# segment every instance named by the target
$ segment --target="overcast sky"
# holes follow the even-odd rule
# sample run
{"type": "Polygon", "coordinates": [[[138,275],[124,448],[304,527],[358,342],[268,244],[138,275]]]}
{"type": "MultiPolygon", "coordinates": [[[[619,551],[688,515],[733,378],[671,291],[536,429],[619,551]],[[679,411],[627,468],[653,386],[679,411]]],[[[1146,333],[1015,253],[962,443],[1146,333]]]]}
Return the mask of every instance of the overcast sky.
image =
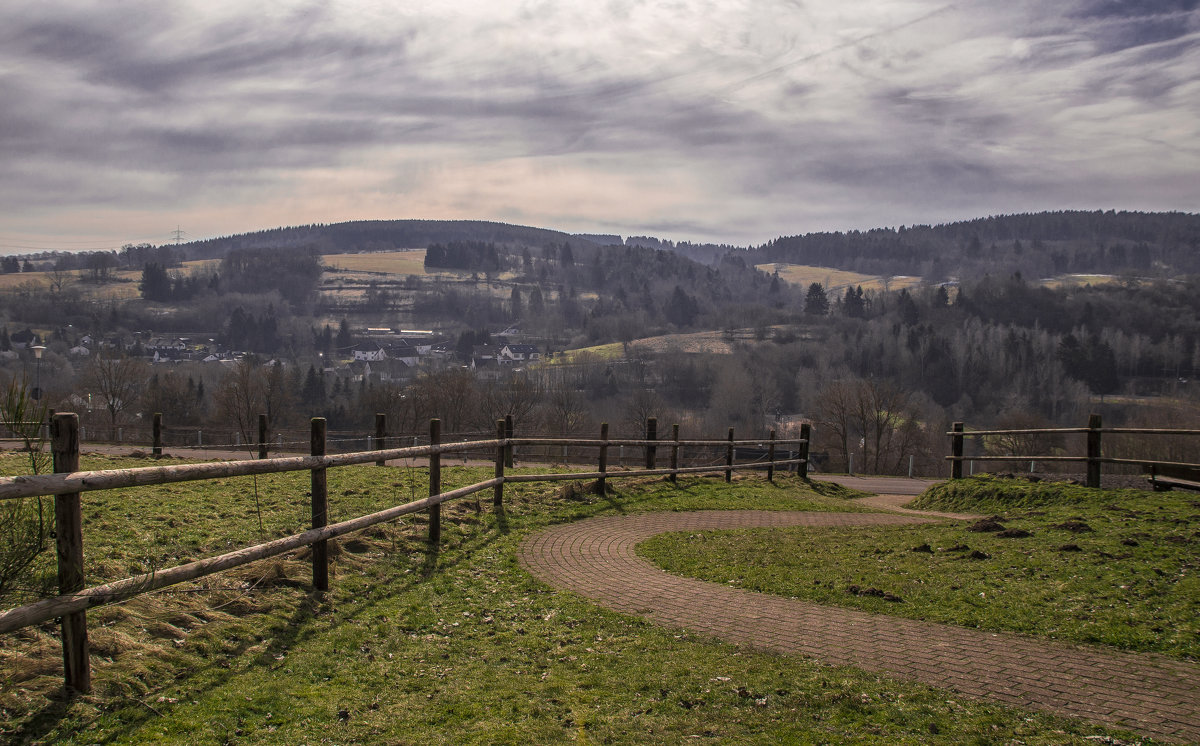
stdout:
{"type": "Polygon", "coordinates": [[[114,248],[129,242],[166,243],[177,225],[193,239],[302,223],[404,218],[488,219],[565,230],[750,244],[808,231],[935,223],[994,214],[1061,208],[1200,211],[1200,15],[1196,0],[959,0],[577,0],[528,2],[432,0],[258,0],[2,0],[0,15],[0,253],[63,248],[114,248]]]}

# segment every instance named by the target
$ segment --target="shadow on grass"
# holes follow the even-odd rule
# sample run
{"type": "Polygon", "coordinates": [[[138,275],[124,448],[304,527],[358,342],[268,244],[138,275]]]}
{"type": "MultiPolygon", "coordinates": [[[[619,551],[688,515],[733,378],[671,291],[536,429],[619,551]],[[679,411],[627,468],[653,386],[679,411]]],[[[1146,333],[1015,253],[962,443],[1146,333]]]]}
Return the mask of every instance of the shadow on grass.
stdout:
{"type": "MultiPolygon", "coordinates": [[[[575,498],[564,498],[535,512],[523,514],[519,508],[500,506],[490,511],[491,520],[446,516],[441,546],[429,544],[420,534],[408,538],[406,551],[394,543],[388,558],[375,561],[388,576],[386,593],[373,597],[354,595],[354,616],[365,616],[389,599],[401,596],[438,575],[472,563],[477,553],[517,532],[534,531],[550,525],[584,519],[600,514],[624,514],[655,502],[670,510],[670,497],[697,494],[698,485],[682,483],[673,485],[663,480],[662,489],[642,490],[653,483],[632,480],[619,491],[610,484],[604,496],[581,490],[575,498]],[[466,532],[460,527],[473,522],[481,530],[466,532]]],[[[335,612],[333,595],[309,591],[297,601],[283,601],[294,606],[286,617],[254,612],[261,626],[243,640],[221,646],[223,630],[213,629],[215,649],[196,670],[179,665],[174,676],[155,682],[155,686],[140,697],[126,696],[93,702],[101,712],[94,719],[107,716],[115,721],[89,742],[127,741],[141,726],[157,717],[170,717],[170,706],[151,704],[160,692],[174,687],[190,687],[189,699],[198,699],[225,686],[249,667],[271,669],[282,667],[279,656],[329,631],[327,627],[313,622],[335,612]],[[265,639],[271,642],[244,665],[232,665],[265,639]]],[[[5,734],[14,744],[43,742],[65,721],[70,721],[75,701],[64,693],[30,716],[20,727],[5,734]]],[[[297,589],[308,584],[275,583],[297,589]]]]}
{"type": "MultiPolygon", "coordinates": [[[[294,606],[289,617],[280,618],[253,611],[248,616],[258,617],[263,625],[233,646],[221,648],[207,657],[203,669],[192,670],[180,664],[172,678],[156,682],[157,686],[139,697],[127,696],[104,698],[94,703],[101,712],[96,718],[110,716],[119,721],[102,736],[95,736],[90,743],[123,742],[146,723],[157,717],[169,717],[169,710],[150,704],[156,694],[170,687],[194,687],[188,697],[197,699],[206,693],[218,690],[248,668],[272,669],[283,665],[278,657],[316,637],[328,633],[328,629],[312,622],[335,612],[332,594],[309,590],[294,606]],[[243,666],[232,664],[268,637],[271,642],[243,666]]],[[[435,576],[470,562],[474,555],[511,532],[508,518],[502,508],[497,510],[495,524],[482,523],[484,530],[470,535],[444,530],[442,545],[432,545],[423,537],[414,537],[413,551],[422,554],[417,567],[393,560],[379,560],[398,569],[404,564],[411,574],[393,573],[388,593],[372,599],[356,596],[355,615],[363,615],[387,600],[404,594],[435,576]]],[[[43,743],[63,721],[70,720],[77,697],[62,691],[44,707],[29,716],[21,726],[5,734],[5,743],[20,744],[43,743]]],[[[459,524],[454,518],[446,516],[444,529],[459,524]]],[[[295,588],[296,584],[275,582],[275,586],[295,588]]],[[[400,554],[407,559],[412,554],[400,554]]]]}

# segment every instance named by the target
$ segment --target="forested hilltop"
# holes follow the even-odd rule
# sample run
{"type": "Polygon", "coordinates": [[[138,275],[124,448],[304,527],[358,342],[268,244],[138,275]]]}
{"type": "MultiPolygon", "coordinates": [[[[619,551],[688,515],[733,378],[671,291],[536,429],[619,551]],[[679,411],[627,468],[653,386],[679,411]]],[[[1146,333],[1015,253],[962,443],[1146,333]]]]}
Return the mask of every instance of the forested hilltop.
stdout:
{"type": "Polygon", "coordinates": [[[752,263],[788,263],[840,268],[869,274],[918,275],[930,283],[958,277],[1020,273],[1030,279],[1072,273],[1130,273],[1142,276],[1168,277],[1200,272],[1200,215],[1183,213],[1102,212],[1064,211],[991,217],[934,226],[922,225],[848,232],[814,233],[775,239],[749,252],[752,263]]]}
{"type": "Polygon", "coordinates": [[[1089,411],[1102,411],[1107,424],[1200,425],[1200,271],[1200,216],[1178,214],[1074,212],[988,218],[949,225],[781,238],[755,249],[677,243],[649,236],[587,236],[479,221],[378,221],[285,228],[193,244],[127,246],[120,251],[14,257],[5,260],[0,306],[0,372],[12,380],[39,381],[54,408],[69,412],[101,395],[102,363],[137,358],[148,366],[107,406],[88,413],[113,429],[161,411],[171,423],[216,427],[269,410],[274,427],[298,426],[311,416],[327,416],[332,427],[354,429],[384,411],[407,433],[436,415],[452,429],[489,428],[498,416],[517,411],[527,431],[586,434],[605,421],[630,436],[650,414],[699,434],[787,432],[805,420],[817,423],[818,448],[836,465],[853,453],[873,471],[895,470],[916,455],[932,473],[943,466],[944,431],[952,419],[978,425],[1055,423],[1080,426],[1089,411]],[[265,386],[258,404],[238,386],[265,386]],[[46,347],[39,364],[28,349],[39,341],[46,347]]]}
{"type": "Polygon", "coordinates": [[[231,250],[240,249],[296,247],[310,249],[322,254],[351,253],[425,247],[433,243],[459,241],[479,241],[504,245],[538,246],[566,242],[574,247],[591,246],[592,242],[553,230],[485,221],[453,220],[374,220],[277,228],[215,239],[185,243],[180,246],[184,259],[202,259],[221,258],[231,250]]]}

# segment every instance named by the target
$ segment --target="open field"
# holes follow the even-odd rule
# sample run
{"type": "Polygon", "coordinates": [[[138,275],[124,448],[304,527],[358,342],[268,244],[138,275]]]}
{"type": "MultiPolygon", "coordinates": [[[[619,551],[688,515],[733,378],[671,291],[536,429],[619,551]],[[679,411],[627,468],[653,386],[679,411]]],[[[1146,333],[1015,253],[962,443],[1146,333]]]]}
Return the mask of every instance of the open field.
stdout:
{"type": "MultiPolygon", "coordinates": [[[[752,328],[741,329],[719,330],[661,335],[633,340],[628,343],[630,350],[656,353],[675,352],[732,355],[736,344],[761,342],[760,331],[752,328]]],[[[556,357],[554,362],[575,362],[582,358],[616,359],[625,356],[624,345],[619,342],[565,351],[556,357]]],[[[769,327],[767,340],[777,327],[769,327]]]]}
{"type": "MultiPolygon", "coordinates": [[[[79,293],[86,298],[124,299],[139,297],[138,283],[141,278],[141,272],[129,270],[113,271],[109,282],[99,283],[88,282],[82,279],[85,273],[79,270],[68,272],[63,286],[66,291],[79,293]]],[[[52,286],[50,277],[52,273],[38,271],[23,273],[0,274],[0,292],[15,292],[27,287],[36,292],[41,293],[49,292],[52,286]]]]}
{"type": "Polygon", "coordinates": [[[344,270],[403,275],[425,275],[424,262],[426,250],[413,248],[408,250],[350,254],[339,254],[323,255],[321,259],[323,264],[333,270],[344,270]]]}
{"type": "MultiPolygon", "coordinates": [[[[719,479],[683,479],[677,488],[660,481],[627,482],[606,499],[570,488],[510,485],[503,513],[469,499],[443,507],[443,543],[438,551],[424,543],[425,519],[415,515],[335,543],[332,590],[323,597],[309,593],[304,552],[91,612],[96,694],[67,702],[54,696],[59,652],[51,625],[0,638],[0,733],[8,742],[103,743],[561,743],[787,742],[1084,744],[1109,734],[1097,726],[967,699],[949,692],[858,671],[729,645],[599,608],[574,594],[552,590],[535,580],[515,561],[516,549],[529,534],[561,521],[652,510],[739,509],[861,510],[836,486],[808,487],[785,477],[772,486],[756,475],[725,485],[719,479]]],[[[92,580],[248,543],[305,525],[306,473],[85,494],[85,537],[92,580]]],[[[328,472],[333,521],[422,494],[424,469],[354,467],[328,472]]],[[[447,488],[491,475],[490,469],[446,470],[447,488]]],[[[131,462],[92,458],[84,468],[114,468],[131,462]]],[[[17,469],[15,457],[4,457],[0,465],[17,469]]]]}
{"type": "Polygon", "coordinates": [[[1121,282],[1122,278],[1115,275],[1077,274],[1069,274],[1043,279],[1037,284],[1052,288],[1081,287],[1087,285],[1103,285],[1121,282]]]}
{"type": "Polygon", "coordinates": [[[907,276],[885,277],[829,268],[804,265],[781,264],[756,264],[757,269],[770,274],[778,271],[779,276],[785,281],[805,288],[813,282],[822,284],[827,292],[842,291],[849,287],[862,286],[864,290],[882,291],[886,288],[893,291],[919,286],[922,281],[920,277],[907,276]]]}

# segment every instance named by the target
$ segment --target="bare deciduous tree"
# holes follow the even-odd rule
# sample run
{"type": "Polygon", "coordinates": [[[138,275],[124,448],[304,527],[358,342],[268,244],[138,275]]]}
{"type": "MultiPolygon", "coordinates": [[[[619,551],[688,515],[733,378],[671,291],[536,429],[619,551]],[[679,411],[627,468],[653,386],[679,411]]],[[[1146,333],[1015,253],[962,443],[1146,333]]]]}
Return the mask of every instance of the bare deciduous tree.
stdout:
{"type": "Polygon", "coordinates": [[[418,416],[425,420],[432,418],[441,418],[444,433],[462,432],[468,425],[475,410],[476,384],[473,374],[469,370],[457,369],[449,369],[425,373],[419,376],[409,387],[410,395],[415,397],[418,416]]]}
{"type": "Polygon", "coordinates": [[[85,386],[97,396],[109,415],[111,432],[110,437],[115,437],[116,428],[126,412],[136,407],[139,396],[149,377],[149,366],[143,360],[119,355],[104,357],[97,355],[88,362],[84,371],[83,380],[85,386]]]}
{"type": "Polygon", "coordinates": [[[817,424],[819,428],[832,434],[833,447],[841,452],[848,471],[851,453],[862,452],[862,468],[875,474],[896,471],[903,460],[917,449],[920,438],[919,414],[910,393],[889,381],[858,379],[847,379],[833,382],[825,387],[819,395],[817,424]]]}
{"type": "Polygon", "coordinates": [[[507,380],[490,382],[481,385],[478,398],[478,412],[480,416],[477,426],[485,430],[494,425],[495,421],[510,415],[524,426],[530,427],[536,410],[542,404],[545,393],[541,377],[522,373],[510,376],[507,380]]]}

